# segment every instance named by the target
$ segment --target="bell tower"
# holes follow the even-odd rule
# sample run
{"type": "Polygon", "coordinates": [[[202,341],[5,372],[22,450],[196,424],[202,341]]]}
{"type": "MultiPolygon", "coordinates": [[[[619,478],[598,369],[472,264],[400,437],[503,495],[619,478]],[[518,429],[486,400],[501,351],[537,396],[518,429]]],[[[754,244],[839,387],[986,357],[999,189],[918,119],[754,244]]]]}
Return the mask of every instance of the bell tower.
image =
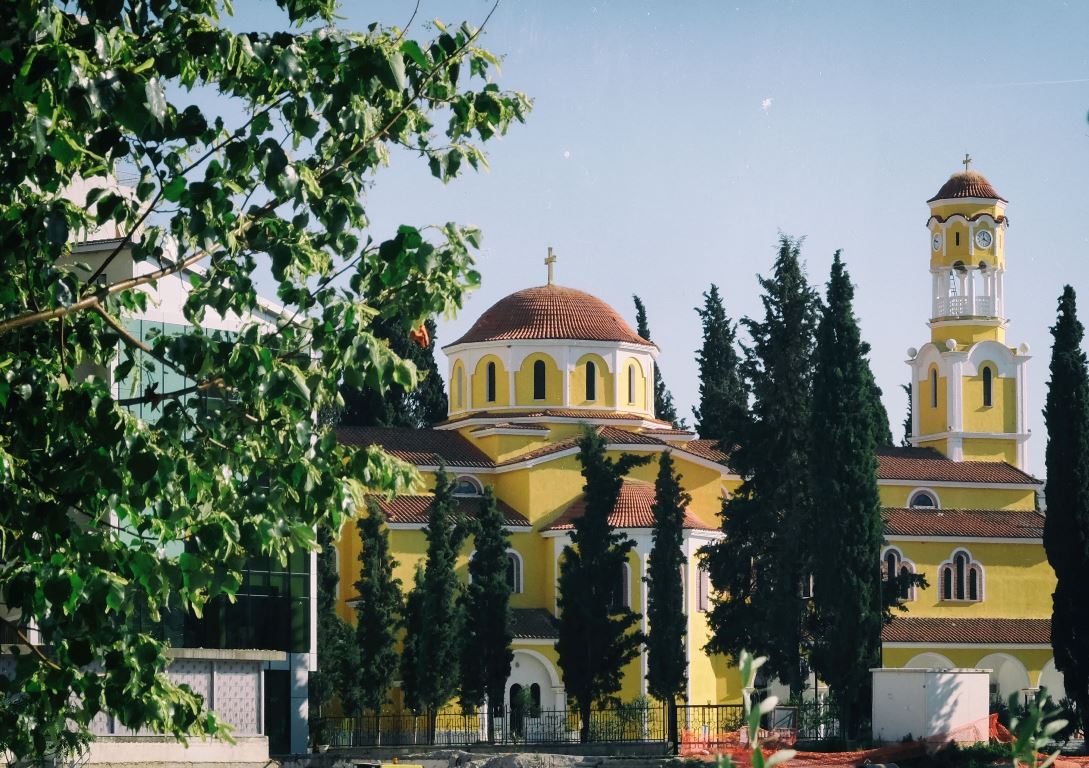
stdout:
{"type": "Polygon", "coordinates": [[[954,174],[928,202],[930,213],[928,221],[932,289],[930,321],[931,341],[918,350],[910,349],[908,363],[912,366],[913,445],[936,448],[953,460],[995,460],[1025,467],[1025,443],[1028,439],[1024,367],[1029,358],[1027,344],[1015,349],[1007,346],[1004,296],[1006,213],[1007,203],[981,174],[970,168],[971,158],[965,155],[965,170],[954,174]]]}

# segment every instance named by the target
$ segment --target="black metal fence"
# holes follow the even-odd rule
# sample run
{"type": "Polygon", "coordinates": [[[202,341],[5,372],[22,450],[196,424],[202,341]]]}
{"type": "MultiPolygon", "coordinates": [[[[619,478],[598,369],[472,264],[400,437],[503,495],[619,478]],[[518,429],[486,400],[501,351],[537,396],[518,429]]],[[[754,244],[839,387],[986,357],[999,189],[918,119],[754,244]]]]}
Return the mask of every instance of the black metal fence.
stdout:
{"type": "MultiPolygon", "coordinates": [[[[430,733],[430,721],[426,715],[399,714],[374,716],[321,718],[317,724],[317,738],[332,747],[433,745],[464,746],[488,741],[488,720],[484,713],[441,712],[435,717],[434,734],[430,733]]],[[[532,707],[527,709],[509,708],[492,713],[493,741],[500,744],[527,744],[531,745],[579,743],[581,719],[576,709],[550,710],[532,707]]],[[[608,743],[665,741],[665,708],[658,705],[632,704],[592,709],[589,720],[589,737],[591,742],[608,743]]]]}
{"type": "MultiPolygon", "coordinates": [[[[436,717],[432,734],[428,717],[403,714],[373,716],[320,718],[315,724],[317,743],[338,747],[437,745],[442,746],[466,746],[488,742],[488,720],[484,713],[441,712],[436,717]]],[[[581,719],[576,709],[550,710],[531,707],[527,709],[508,708],[494,712],[491,721],[493,743],[505,745],[558,745],[579,743],[581,719]]],[[[667,718],[664,704],[633,703],[594,709],[590,713],[588,734],[590,743],[646,743],[667,741],[667,718]]],[[[744,720],[743,705],[683,705],[678,707],[678,726],[681,745],[701,745],[709,748],[738,743],[744,720]]],[[[806,702],[800,705],[778,707],[763,719],[763,727],[805,740],[832,738],[839,736],[839,725],[831,708],[824,702],[806,702]]]]}

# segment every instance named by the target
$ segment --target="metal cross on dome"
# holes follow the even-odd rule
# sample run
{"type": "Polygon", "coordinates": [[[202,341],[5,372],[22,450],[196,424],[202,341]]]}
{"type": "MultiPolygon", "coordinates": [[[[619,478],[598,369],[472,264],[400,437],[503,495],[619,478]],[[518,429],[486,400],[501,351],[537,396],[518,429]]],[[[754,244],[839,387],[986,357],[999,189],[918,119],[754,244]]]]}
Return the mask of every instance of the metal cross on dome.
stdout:
{"type": "Polygon", "coordinates": [[[965,172],[968,172],[970,163],[972,162],[972,159],[967,152],[963,161],[962,162],[965,167],[965,172]]]}
{"type": "Polygon", "coordinates": [[[553,252],[552,246],[548,246],[548,254],[544,262],[547,267],[547,282],[549,285],[553,285],[554,275],[554,265],[558,257],[553,252]]]}

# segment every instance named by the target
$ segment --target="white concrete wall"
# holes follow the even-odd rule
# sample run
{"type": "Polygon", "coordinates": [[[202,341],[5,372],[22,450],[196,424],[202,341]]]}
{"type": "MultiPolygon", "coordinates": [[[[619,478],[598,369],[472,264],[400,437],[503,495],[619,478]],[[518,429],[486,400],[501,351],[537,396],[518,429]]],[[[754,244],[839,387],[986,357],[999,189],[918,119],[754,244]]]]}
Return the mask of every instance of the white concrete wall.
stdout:
{"type": "Polygon", "coordinates": [[[915,739],[942,741],[953,740],[966,743],[987,740],[989,735],[989,670],[969,669],[952,669],[944,670],[917,668],[882,669],[871,669],[873,677],[872,723],[874,740],[880,742],[898,742],[909,736],[915,739]]]}

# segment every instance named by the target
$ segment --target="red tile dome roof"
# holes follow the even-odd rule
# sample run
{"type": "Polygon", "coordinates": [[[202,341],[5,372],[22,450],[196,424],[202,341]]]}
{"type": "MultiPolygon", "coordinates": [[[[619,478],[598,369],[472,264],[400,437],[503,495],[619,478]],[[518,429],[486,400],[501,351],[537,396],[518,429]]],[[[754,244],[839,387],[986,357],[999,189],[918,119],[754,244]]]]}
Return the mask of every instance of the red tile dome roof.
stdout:
{"type": "Polygon", "coordinates": [[[653,346],[651,342],[639,336],[615,309],[596,297],[579,290],[550,284],[521,290],[501,299],[484,312],[468,332],[447,347],[465,343],[508,340],[560,339],[621,342],[653,346]]]}
{"type": "Polygon", "coordinates": [[[1007,201],[999,195],[984,176],[976,171],[968,170],[953,174],[934,196],[926,202],[933,202],[937,200],[963,198],[983,198],[1007,201]]]}

